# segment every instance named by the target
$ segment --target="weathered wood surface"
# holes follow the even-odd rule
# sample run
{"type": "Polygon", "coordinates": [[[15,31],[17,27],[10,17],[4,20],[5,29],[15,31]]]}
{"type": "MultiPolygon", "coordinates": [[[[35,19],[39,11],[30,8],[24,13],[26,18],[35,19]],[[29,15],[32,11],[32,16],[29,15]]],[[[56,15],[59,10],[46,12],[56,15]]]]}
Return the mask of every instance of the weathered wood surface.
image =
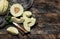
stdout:
{"type": "MultiPolygon", "coordinates": [[[[17,36],[14,36],[10,34],[5,31],[5,27],[3,30],[5,33],[6,34],[0,35],[0,39],[58,39],[59,38],[60,39],[60,0],[34,0],[34,2],[32,6],[29,10],[31,10],[33,12],[33,16],[37,19],[36,24],[34,26],[33,28],[32,26],[31,33],[23,36],[21,33],[17,36]]],[[[1,28],[1,30],[2,30],[2,29],[1,28]]],[[[20,32],[21,32],[21,31],[20,30],[20,32]]]]}

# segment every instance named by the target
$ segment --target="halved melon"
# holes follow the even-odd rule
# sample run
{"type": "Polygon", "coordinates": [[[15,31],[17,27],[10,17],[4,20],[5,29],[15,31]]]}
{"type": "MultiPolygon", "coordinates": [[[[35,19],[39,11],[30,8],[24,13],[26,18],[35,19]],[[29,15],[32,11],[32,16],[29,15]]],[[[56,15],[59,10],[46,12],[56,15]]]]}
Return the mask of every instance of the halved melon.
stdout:
{"type": "Polygon", "coordinates": [[[15,17],[18,17],[22,15],[24,10],[22,5],[20,4],[13,4],[10,9],[11,14],[15,17]]]}

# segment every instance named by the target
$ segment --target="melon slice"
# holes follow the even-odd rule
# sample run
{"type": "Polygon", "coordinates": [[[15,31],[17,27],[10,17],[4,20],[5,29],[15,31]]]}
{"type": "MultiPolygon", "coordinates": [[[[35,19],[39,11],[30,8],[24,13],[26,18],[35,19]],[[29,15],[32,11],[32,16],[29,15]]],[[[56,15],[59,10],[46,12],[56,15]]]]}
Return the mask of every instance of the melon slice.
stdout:
{"type": "Polygon", "coordinates": [[[18,17],[22,15],[24,10],[23,6],[20,4],[13,4],[10,9],[10,12],[14,17],[18,17]]]}
{"type": "Polygon", "coordinates": [[[7,28],[7,31],[12,34],[15,35],[19,34],[18,30],[14,27],[11,27],[7,28]]]}

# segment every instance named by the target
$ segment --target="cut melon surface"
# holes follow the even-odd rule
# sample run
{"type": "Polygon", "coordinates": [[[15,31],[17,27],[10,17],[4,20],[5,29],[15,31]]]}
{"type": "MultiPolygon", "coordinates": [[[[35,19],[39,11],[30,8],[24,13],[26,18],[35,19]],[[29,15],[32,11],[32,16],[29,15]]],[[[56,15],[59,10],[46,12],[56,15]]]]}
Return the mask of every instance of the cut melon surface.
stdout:
{"type": "Polygon", "coordinates": [[[10,9],[10,12],[14,17],[18,17],[22,15],[24,10],[23,6],[20,4],[13,4],[10,9]]]}

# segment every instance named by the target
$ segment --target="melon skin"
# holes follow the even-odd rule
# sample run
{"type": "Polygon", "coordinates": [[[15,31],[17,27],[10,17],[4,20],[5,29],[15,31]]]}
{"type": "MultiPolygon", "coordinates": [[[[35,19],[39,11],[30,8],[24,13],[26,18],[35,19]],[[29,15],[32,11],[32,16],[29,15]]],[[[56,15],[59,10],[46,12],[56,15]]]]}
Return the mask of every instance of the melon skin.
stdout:
{"type": "Polygon", "coordinates": [[[8,8],[9,2],[6,0],[0,0],[0,15],[2,15],[7,14],[5,13],[8,8]]]}

